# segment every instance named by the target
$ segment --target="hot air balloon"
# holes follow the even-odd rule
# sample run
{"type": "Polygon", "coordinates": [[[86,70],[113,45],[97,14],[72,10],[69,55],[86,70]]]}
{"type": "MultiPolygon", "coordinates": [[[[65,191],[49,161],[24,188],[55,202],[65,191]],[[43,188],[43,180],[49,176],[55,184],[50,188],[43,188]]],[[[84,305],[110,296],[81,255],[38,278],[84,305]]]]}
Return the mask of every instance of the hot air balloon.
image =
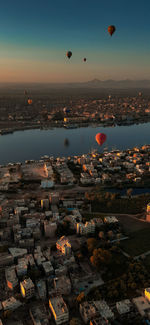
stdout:
{"type": "Polygon", "coordinates": [[[64,113],[70,113],[70,109],[69,109],[65,107],[64,110],[63,108],[64,113]]]}
{"type": "Polygon", "coordinates": [[[28,104],[31,105],[32,103],[32,99],[28,99],[28,104]]]}
{"type": "Polygon", "coordinates": [[[24,90],[24,95],[27,95],[27,90],[24,90]]]}
{"type": "Polygon", "coordinates": [[[98,133],[97,135],[96,133],[95,139],[100,146],[105,142],[107,137],[106,136],[104,133],[98,133]]]}
{"type": "Polygon", "coordinates": [[[111,36],[112,36],[115,31],[116,31],[116,27],[114,25],[110,25],[108,28],[108,31],[111,36]]]}
{"type": "Polygon", "coordinates": [[[87,59],[85,58],[83,60],[85,63],[87,59]]]}
{"type": "Polygon", "coordinates": [[[72,52],[70,51],[69,50],[66,54],[66,56],[70,59],[72,55],[72,52]]]}

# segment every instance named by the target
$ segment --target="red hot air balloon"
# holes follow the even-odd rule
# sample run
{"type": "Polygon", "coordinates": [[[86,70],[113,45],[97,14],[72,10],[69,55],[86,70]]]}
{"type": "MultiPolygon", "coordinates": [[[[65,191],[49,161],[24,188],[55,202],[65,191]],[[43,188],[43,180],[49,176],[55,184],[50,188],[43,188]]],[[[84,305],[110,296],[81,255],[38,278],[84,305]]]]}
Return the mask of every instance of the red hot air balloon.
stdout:
{"type": "Polygon", "coordinates": [[[100,146],[105,142],[107,137],[106,136],[104,133],[98,133],[97,135],[96,133],[95,139],[100,146]]]}
{"type": "Polygon", "coordinates": [[[116,31],[116,27],[114,25],[110,25],[108,28],[108,31],[111,36],[112,36],[115,31],[116,31]]]}
{"type": "Polygon", "coordinates": [[[70,51],[69,50],[66,54],[66,56],[70,59],[72,55],[72,52],[70,51]]]}
{"type": "Polygon", "coordinates": [[[31,105],[33,101],[31,100],[33,99],[28,99],[28,104],[31,105]]]}

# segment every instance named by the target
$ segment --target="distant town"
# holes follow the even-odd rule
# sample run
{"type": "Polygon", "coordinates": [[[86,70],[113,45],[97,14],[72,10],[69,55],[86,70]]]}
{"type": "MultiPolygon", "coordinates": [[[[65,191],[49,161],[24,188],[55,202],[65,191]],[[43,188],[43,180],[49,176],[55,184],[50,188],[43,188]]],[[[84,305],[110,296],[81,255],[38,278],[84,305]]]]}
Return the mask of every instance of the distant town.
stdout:
{"type": "Polygon", "coordinates": [[[112,90],[113,95],[99,94],[99,90],[92,91],[87,89],[85,92],[83,90],[77,97],[70,89],[65,94],[61,96],[61,91],[55,90],[56,95],[59,93],[59,97],[52,95],[47,91],[45,94],[36,92],[32,94],[27,92],[23,95],[22,93],[17,94],[12,97],[11,95],[1,95],[0,100],[0,133],[1,135],[19,130],[39,128],[50,128],[59,127],[72,128],[88,126],[92,124],[99,126],[132,125],[130,124],[150,122],[150,97],[147,95],[143,95],[142,92],[136,92],[136,96],[126,96],[120,93],[120,96],[116,96],[112,90]]]}
{"type": "Polygon", "coordinates": [[[149,273],[150,259],[150,190],[150,145],[145,145],[140,148],[136,147],[125,151],[113,150],[109,152],[104,150],[101,154],[95,151],[81,156],[65,157],[55,157],[44,156],[38,161],[28,160],[23,163],[12,163],[0,166],[0,324],[7,325],[44,324],[68,324],[72,325],[81,324],[95,325],[112,324],[150,324],[150,277],[149,273]],[[138,189],[142,190],[140,196],[133,193],[138,189]],[[125,193],[120,192],[125,189],[125,193]]]}

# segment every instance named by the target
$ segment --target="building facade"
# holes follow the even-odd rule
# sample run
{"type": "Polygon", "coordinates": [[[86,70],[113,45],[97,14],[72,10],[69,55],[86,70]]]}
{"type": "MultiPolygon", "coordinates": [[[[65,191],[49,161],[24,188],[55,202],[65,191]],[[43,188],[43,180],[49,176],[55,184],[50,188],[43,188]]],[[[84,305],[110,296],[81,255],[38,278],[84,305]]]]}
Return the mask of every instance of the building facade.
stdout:
{"type": "Polygon", "coordinates": [[[53,315],[54,319],[55,319],[55,323],[58,325],[65,323],[69,321],[69,314],[68,309],[61,295],[56,297],[52,297],[54,298],[49,299],[49,306],[53,315]]]}
{"type": "Polygon", "coordinates": [[[35,290],[34,285],[31,279],[29,278],[27,279],[23,280],[25,281],[20,282],[20,287],[22,296],[25,298],[30,299],[34,294],[35,290]]]}

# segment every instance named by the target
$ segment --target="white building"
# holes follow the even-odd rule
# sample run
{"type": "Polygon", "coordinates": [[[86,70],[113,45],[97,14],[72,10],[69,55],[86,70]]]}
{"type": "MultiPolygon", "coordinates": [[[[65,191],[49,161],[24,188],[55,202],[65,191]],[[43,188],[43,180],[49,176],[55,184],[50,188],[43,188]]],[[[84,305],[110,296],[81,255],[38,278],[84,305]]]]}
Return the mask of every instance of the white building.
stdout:
{"type": "Polygon", "coordinates": [[[34,294],[35,288],[34,290],[34,285],[31,279],[29,278],[27,279],[23,280],[25,281],[20,282],[20,285],[21,293],[23,297],[28,299],[32,297],[34,294]]]}
{"type": "Polygon", "coordinates": [[[53,204],[58,204],[59,202],[59,193],[57,192],[52,192],[51,194],[50,192],[49,199],[50,203],[53,204]]]}
{"type": "Polygon", "coordinates": [[[35,218],[30,218],[26,219],[26,227],[29,228],[35,228],[40,226],[40,220],[35,218]]]}
{"type": "Polygon", "coordinates": [[[146,317],[146,315],[149,319],[150,317],[150,305],[146,298],[142,296],[138,297],[133,299],[133,303],[134,303],[138,311],[142,317],[146,317]]]}
{"type": "Polygon", "coordinates": [[[14,211],[16,215],[17,213],[20,217],[22,214],[28,213],[28,207],[22,207],[18,206],[20,207],[16,207],[14,211]]]}
{"type": "Polygon", "coordinates": [[[18,277],[20,277],[26,275],[27,273],[28,262],[27,259],[23,258],[19,258],[21,259],[18,259],[18,265],[16,265],[16,270],[18,277]]]}
{"type": "Polygon", "coordinates": [[[59,276],[59,277],[54,279],[54,287],[57,293],[61,295],[61,294],[65,295],[69,295],[71,292],[71,282],[68,276],[64,275],[63,276],[59,276]]]}
{"type": "Polygon", "coordinates": [[[72,212],[73,216],[75,219],[79,219],[80,223],[82,220],[82,216],[79,210],[77,209],[73,209],[72,212]]]}
{"type": "Polygon", "coordinates": [[[45,280],[39,280],[36,284],[38,294],[40,299],[45,300],[46,299],[46,295],[47,291],[46,288],[46,284],[45,280]]]}
{"type": "Polygon", "coordinates": [[[50,261],[46,261],[42,263],[42,266],[44,270],[46,276],[47,276],[54,273],[54,269],[50,261]]]}
{"type": "Polygon", "coordinates": [[[98,218],[94,218],[92,219],[95,224],[95,227],[99,227],[98,228],[102,226],[103,225],[103,221],[100,217],[98,218]]]}
{"type": "Polygon", "coordinates": [[[111,224],[118,223],[118,219],[114,216],[109,216],[104,218],[104,222],[111,224]]]}
{"type": "Polygon", "coordinates": [[[117,302],[116,305],[117,310],[120,315],[126,314],[129,313],[132,305],[129,299],[125,299],[125,300],[117,302]]]}
{"type": "Polygon", "coordinates": [[[95,233],[95,226],[96,228],[95,223],[93,220],[89,222],[84,223],[86,224],[81,223],[77,223],[77,233],[81,235],[86,235],[90,233],[95,233]]]}
{"type": "Polygon", "coordinates": [[[5,271],[5,275],[8,288],[12,290],[17,287],[18,284],[18,280],[16,276],[15,268],[13,265],[12,267],[6,268],[5,271]]]}
{"type": "Polygon", "coordinates": [[[56,222],[53,222],[46,220],[44,222],[44,230],[45,236],[51,238],[55,237],[56,229],[57,231],[57,226],[56,222]]]}
{"type": "Polygon", "coordinates": [[[11,297],[8,299],[2,302],[2,306],[4,310],[4,311],[9,310],[14,310],[21,306],[22,304],[21,302],[17,300],[12,296],[13,297],[11,297]]]}
{"type": "Polygon", "coordinates": [[[34,325],[49,325],[48,315],[47,314],[46,308],[43,303],[42,305],[40,302],[40,304],[36,304],[34,307],[34,305],[30,307],[29,313],[31,317],[32,321],[34,325]]]}
{"type": "Polygon", "coordinates": [[[100,301],[84,302],[81,304],[80,305],[80,313],[83,320],[86,324],[93,318],[100,316],[107,321],[107,320],[112,319],[114,318],[114,314],[111,310],[107,304],[104,300],[98,300],[100,301]]]}
{"type": "Polygon", "coordinates": [[[69,314],[68,309],[61,295],[56,297],[52,297],[54,298],[49,299],[49,305],[54,318],[57,325],[59,325],[65,323],[69,321],[69,314]]]}
{"type": "Polygon", "coordinates": [[[71,253],[71,245],[68,239],[64,236],[63,236],[56,242],[56,246],[58,250],[62,252],[63,255],[70,255],[71,253]]]}

